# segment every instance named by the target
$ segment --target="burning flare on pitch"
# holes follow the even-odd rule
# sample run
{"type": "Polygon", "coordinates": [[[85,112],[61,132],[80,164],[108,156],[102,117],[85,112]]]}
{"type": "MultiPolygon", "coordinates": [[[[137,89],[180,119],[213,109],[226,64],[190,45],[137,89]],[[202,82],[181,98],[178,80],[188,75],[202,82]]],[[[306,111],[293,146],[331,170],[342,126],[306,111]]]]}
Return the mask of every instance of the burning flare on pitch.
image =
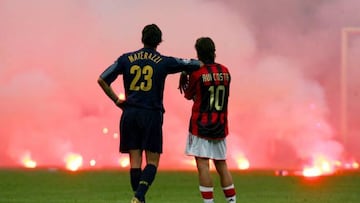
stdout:
{"type": "Polygon", "coordinates": [[[243,170],[249,169],[250,168],[250,164],[249,160],[244,156],[242,155],[238,157],[236,161],[237,161],[237,163],[238,169],[243,170]]]}
{"type": "Polygon", "coordinates": [[[124,93],[120,93],[118,96],[119,99],[121,100],[125,100],[125,94],[124,93]]]}
{"type": "Polygon", "coordinates": [[[27,168],[36,168],[37,164],[38,163],[31,158],[31,154],[28,152],[26,153],[25,153],[23,157],[22,156],[21,161],[24,167],[27,168]]]}
{"type": "Polygon", "coordinates": [[[129,166],[130,164],[129,158],[127,157],[122,157],[120,158],[119,158],[118,162],[120,166],[124,168],[129,166]]]}
{"type": "Polygon", "coordinates": [[[329,159],[328,157],[321,155],[317,156],[316,155],[312,161],[312,164],[309,166],[305,166],[302,172],[302,175],[306,177],[315,177],[325,175],[330,175],[335,173],[336,171],[337,166],[339,162],[339,161],[329,159]]]}
{"type": "Polygon", "coordinates": [[[64,159],[66,166],[65,165],[66,169],[67,169],[71,171],[77,171],[83,164],[83,159],[81,155],[80,154],[70,153],[66,155],[64,159]]]}

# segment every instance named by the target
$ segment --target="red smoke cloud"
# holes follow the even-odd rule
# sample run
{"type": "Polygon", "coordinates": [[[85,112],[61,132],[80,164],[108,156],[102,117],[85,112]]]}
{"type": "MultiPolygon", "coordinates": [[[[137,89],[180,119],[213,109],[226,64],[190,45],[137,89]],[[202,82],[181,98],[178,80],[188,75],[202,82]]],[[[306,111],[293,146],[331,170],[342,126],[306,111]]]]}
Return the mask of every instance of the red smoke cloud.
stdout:
{"type": "MultiPolygon", "coordinates": [[[[348,89],[348,127],[347,142],[343,143],[340,126],[341,118],[340,100],[341,28],[360,26],[358,12],[360,4],[357,0],[349,1],[340,0],[315,2],[310,0],[285,1],[273,0],[260,3],[249,0],[243,1],[198,1],[189,0],[178,2],[156,1],[148,2],[118,1],[58,1],[32,0],[24,2],[17,0],[0,1],[0,23],[4,26],[0,35],[0,93],[2,102],[0,108],[0,149],[0,166],[21,166],[22,156],[31,156],[39,166],[65,167],[64,158],[69,154],[81,154],[84,167],[95,161],[98,166],[118,166],[121,157],[118,153],[118,122],[121,112],[102,93],[96,82],[98,75],[122,53],[141,47],[140,32],[145,24],[157,23],[163,31],[164,41],[158,49],[164,54],[187,58],[195,57],[194,42],[199,36],[211,36],[217,45],[217,61],[228,66],[233,76],[229,106],[230,133],[228,141],[230,168],[238,168],[240,158],[248,158],[251,167],[298,167],[320,156],[334,161],[351,158],[360,159],[358,124],[360,112],[357,76],[359,72],[355,67],[359,67],[360,36],[355,34],[350,37],[348,55],[349,66],[348,89]]],[[[183,154],[187,132],[191,103],[182,98],[177,89],[177,74],[168,78],[165,91],[164,153],[161,168],[192,168],[191,159],[183,154]]],[[[121,81],[116,88],[121,92],[121,81]]]]}

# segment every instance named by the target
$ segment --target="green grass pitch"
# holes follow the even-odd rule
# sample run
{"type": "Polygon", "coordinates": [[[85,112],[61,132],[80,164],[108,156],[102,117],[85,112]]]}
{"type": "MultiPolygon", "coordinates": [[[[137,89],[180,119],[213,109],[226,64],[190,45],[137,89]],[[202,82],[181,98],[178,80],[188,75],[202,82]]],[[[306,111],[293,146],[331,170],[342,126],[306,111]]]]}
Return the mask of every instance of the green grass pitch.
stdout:
{"type": "MultiPolygon", "coordinates": [[[[70,172],[61,170],[53,171],[45,169],[26,170],[16,169],[12,170],[4,169],[0,169],[0,203],[102,203],[129,203],[132,196],[129,180],[129,175],[128,171],[102,170],[70,172]]],[[[331,176],[327,176],[314,178],[306,178],[298,176],[275,176],[273,171],[232,171],[234,182],[236,186],[238,203],[360,203],[360,171],[350,171],[331,176]]],[[[159,171],[155,180],[147,195],[147,203],[202,203],[198,189],[197,175],[195,171],[159,171]]],[[[219,180],[214,172],[213,176],[215,184],[215,203],[226,203],[219,185],[219,180]]]]}

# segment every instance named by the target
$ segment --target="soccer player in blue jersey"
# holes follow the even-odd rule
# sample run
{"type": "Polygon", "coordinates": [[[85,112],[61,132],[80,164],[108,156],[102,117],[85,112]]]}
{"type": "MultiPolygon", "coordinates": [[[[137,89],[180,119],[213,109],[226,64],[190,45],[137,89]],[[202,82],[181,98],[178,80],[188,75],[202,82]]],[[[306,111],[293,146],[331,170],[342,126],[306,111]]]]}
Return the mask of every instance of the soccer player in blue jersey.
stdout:
{"type": "Polygon", "coordinates": [[[197,70],[191,73],[187,82],[184,74],[180,80],[180,90],[185,92],[185,99],[193,100],[192,112],[190,120],[189,131],[185,154],[195,157],[199,179],[199,189],[204,203],[214,203],[213,192],[214,188],[209,167],[209,160],[213,160],[215,167],[220,178],[220,182],[227,202],[236,203],[236,193],[231,174],[228,169],[226,159],[226,137],[228,134],[228,118],[227,116],[229,91],[231,78],[228,69],[223,65],[215,62],[215,45],[212,39],[208,37],[202,37],[196,40],[195,46],[198,58],[204,65],[197,70]]]}
{"type": "Polygon", "coordinates": [[[133,203],[138,203],[145,202],[145,195],[155,178],[163,145],[163,135],[162,130],[164,109],[163,102],[163,96],[165,80],[167,75],[184,71],[193,71],[199,69],[201,61],[195,60],[185,60],[160,54],[156,49],[158,45],[162,42],[162,33],[158,26],[154,24],[149,24],[144,27],[142,31],[142,42],[144,46],[141,49],[121,55],[117,60],[100,75],[98,82],[101,87],[108,97],[119,107],[123,110],[120,121],[120,144],[119,151],[122,153],[128,153],[130,161],[130,180],[134,195],[131,201],[133,203]],[[110,85],[122,74],[126,100],[121,100],[110,85]],[[142,164],[143,152],[145,152],[146,166],[142,169],[142,164]]]}

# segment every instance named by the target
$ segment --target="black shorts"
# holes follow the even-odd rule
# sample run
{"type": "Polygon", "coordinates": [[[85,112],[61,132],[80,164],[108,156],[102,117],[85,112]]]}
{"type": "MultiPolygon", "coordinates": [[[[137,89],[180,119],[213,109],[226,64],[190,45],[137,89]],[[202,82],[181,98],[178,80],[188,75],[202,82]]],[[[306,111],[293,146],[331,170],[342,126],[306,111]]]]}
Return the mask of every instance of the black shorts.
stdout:
{"type": "Polygon", "coordinates": [[[134,149],[147,150],[153,152],[162,153],[163,138],[162,134],[163,116],[163,111],[149,110],[129,107],[124,110],[121,117],[120,124],[120,144],[119,151],[122,153],[128,153],[130,149],[134,149]]]}

